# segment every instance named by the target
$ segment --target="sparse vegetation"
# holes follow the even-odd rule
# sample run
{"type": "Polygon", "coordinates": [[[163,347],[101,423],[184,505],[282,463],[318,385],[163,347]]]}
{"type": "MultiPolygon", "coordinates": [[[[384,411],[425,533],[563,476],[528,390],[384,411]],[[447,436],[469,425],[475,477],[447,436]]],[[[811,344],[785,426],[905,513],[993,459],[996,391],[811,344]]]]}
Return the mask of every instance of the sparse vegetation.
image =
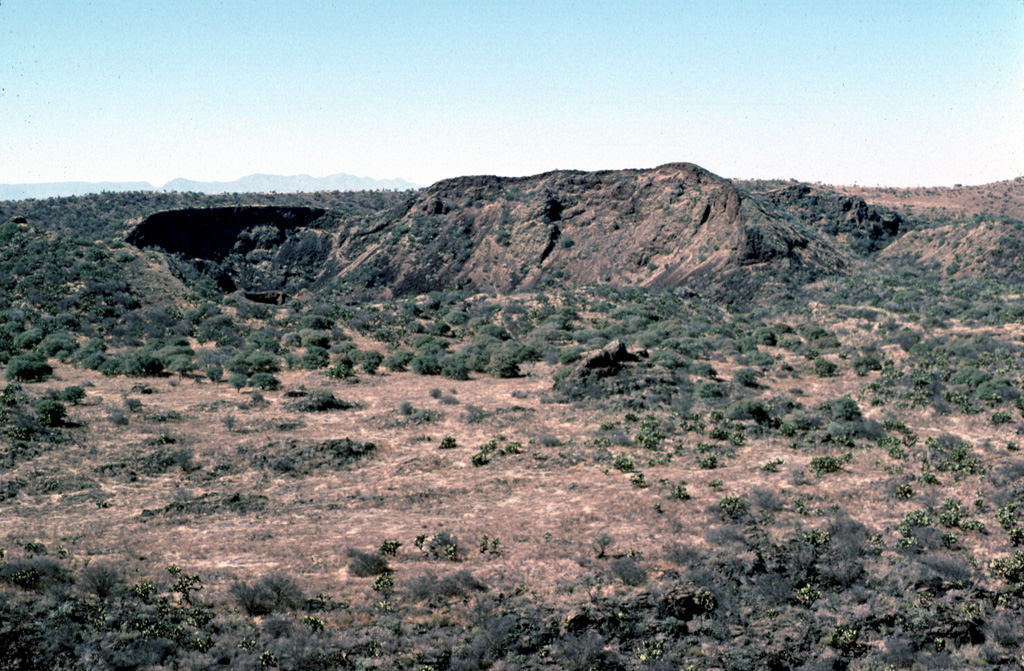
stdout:
{"type": "MultiPolygon", "coordinates": [[[[963,228],[884,208],[820,186],[753,185],[768,212],[782,202],[834,267],[783,266],[785,248],[744,250],[746,265],[733,263],[717,215],[709,213],[707,249],[722,271],[680,292],[616,286],[627,263],[640,284],[664,261],[616,235],[581,181],[570,204],[556,175],[543,182],[497,180],[462,194],[257,196],[261,200],[316,199],[331,214],[295,227],[252,221],[217,261],[115,241],[118,223],[160,208],[152,203],[243,205],[226,197],[142,195],[16,204],[63,236],[21,222],[0,224],[0,368],[0,516],[10,522],[0,538],[0,628],[5,668],[538,668],[995,668],[1014,664],[1024,639],[1022,492],[1018,451],[1024,379],[1024,313],[1011,297],[1019,295],[1018,224],[990,219],[963,228]],[[609,269],[600,284],[576,284],[579,264],[592,264],[598,237],[609,269]],[[325,252],[354,260],[346,276],[317,275],[325,252]],[[963,238],[974,225],[999,227],[1001,237],[963,238]],[[833,273],[847,254],[858,257],[857,274],[833,273]],[[529,275],[530,291],[507,292],[529,275]]],[[[657,230],[697,210],[700,185],[688,185],[671,200],[639,201],[635,214],[657,230]]]]}

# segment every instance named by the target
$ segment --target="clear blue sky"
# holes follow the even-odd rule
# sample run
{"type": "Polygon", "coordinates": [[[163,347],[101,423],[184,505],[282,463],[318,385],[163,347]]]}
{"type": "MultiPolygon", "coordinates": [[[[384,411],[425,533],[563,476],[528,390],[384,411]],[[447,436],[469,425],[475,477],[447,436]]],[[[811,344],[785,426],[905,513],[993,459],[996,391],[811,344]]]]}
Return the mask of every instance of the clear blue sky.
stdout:
{"type": "Polygon", "coordinates": [[[0,0],[0,182],[143,180],[159,185],[170,179],[230,180],[256,172],[321,176],[338,172],[424,183],[465,174],[526,175],[554,169],[643,168],[674,161],[691,161],[721,175],[902,186],[989,182],[1024,175],[1024,0],[655,1],[466,1],[186,0],[0,0]]]}

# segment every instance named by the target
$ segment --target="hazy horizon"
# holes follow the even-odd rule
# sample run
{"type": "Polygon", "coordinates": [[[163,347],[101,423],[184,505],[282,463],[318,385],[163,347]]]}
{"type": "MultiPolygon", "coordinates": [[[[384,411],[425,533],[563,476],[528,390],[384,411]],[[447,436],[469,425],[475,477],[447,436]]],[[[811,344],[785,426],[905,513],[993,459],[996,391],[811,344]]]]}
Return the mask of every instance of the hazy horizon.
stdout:
{"type": "Polygon", "coordinates": [[[429,184],[445,178],[479,174],[522,176],[560,169],[650,168],[669,162],[693,162],[724,177],[794,179],[823,183],[898,186],[949,186],[1011,180],[1024,172],[1024,4],[1018,0],[932,5],[883,2],[832,3],[654,2],[637,7],[613,3],[526,2],[502,7],[467,2],[371,4],[319,1],[295,6],[237,0],[182,9],[181,5],[142,5],[121,0],[55,6],[10,0],[0,3],[0,116],[2,120],[0,183],[106,182],[233,181],[252,174],[331,176],[338,173],[429,184]]]}

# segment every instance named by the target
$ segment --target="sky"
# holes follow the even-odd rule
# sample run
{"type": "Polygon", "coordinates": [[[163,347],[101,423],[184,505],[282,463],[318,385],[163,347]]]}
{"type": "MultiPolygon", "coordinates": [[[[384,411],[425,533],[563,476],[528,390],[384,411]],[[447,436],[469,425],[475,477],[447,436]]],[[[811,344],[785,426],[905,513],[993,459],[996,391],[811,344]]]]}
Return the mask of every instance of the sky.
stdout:
{"type": "Polygon", "coordinates": [[[0,183],[75,181],[147,181],[159,186],[174,178],[227,181],[253,173],[326,175],[341,173],[429,184],[444,178],[473,174],[528,175],[556,169],[650,168],[667,162],[690,161],[724,177],[794,179],[835,184],[926,186],[987,183],[1024,175],[1024,0],[777,0],[494,1],[490,0],[331,1],[321,0],[0,0],[0,183]]]}

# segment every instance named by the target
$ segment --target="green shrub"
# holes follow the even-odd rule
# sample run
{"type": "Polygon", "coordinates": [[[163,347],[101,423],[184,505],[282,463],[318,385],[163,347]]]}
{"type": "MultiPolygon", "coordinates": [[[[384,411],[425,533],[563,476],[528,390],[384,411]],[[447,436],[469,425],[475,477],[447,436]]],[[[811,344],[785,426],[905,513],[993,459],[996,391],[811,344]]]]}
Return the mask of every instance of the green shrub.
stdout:
{"type": "Polygon", "coordinates": [[[53,369],[41,356],[33,354],[26,354],[13,357],[9,360],[6,373],[6,379],[25,382],[32,382],[39,381],[47,377],[53,373],[53,369]]]}
{"type": "Polygon", "coordinates": [[[629,457],[622,455],[615,459],[612,465],[615,469],[625,473],[632,472],[634,469],[634,463],[629,457]]]}
{"type": "Polygon", "coordinates": [[[997,426],[1012,422],[1012,417],[1010,413],[1006,411],[997,411],[990,416],[990,423],[997,426]]]}
{"type": "Polygon", "coordinates": [[[857,375],[862,377],[867,375],[872,371],[878,371],[882,370],[882,361],[880,357],[872,354],[861,356],[856,358],[853,363],[854,369],[857,375]]]}
{"type": "Polygon", "coordinates": [[[699,398],[711,399],[722,398],[726,396],[726,391],[722,385],[712,382],[704,382],[698,388],[697,393],[699,398]]]}
{"type": "Polygon", "coordinates": [[[330,356],[328,351],[322,347],[314,346],[308,346],[301,357],[299,364],[302,368],[309,370],[317,370],[327,368],[330,363],[330,356]]]}
{"type": "Polygon", "coordinates": [[[382,543],[379,549],[379,554],[386,556],[396,556],[398,548],[403,544],[397,539],[385,539],[382,543]]]}
{"type": "Polygon", "coordinates": [[[357,354],[356,359],[363,371],[370,375],[375,374],[385,359],[384,355],[375,350],[369,350],[365,351],[361,351],[357,354]]]}
{"type": "Polygon", "coordinates": [[[844,421],[854,421],[862,418],[861,410],[855,400],[847,396],[845,396],[831,403],[831,414],[834,419],[844,421]]]}
{"type": "Polygon", "coordinates": [[[1010,381],[1005,378],[995,378],[983,382],[977,387],[976,396],[979,400],[983,401],[991,405],[995,405],[1001,402],[1018,398],[1020,394],[1010,381]]]}
{"type": "Polygon", "coordinates": [[[1016,505],[1012,503],[1000,508],[995,515],[996,521],[1005,529],[1009,530],[1016,526],[1018,518],[1016,505]]]}
{"type": "Polygon", "coordinates": [[[457,442],[455,438],[451,436],[445,436],[442,440],[440,444],[439,449],[444,449],[444,450],[457,448],[457,442]]]}
{"type": "Polygon", "coordinates": [[[665,439],[665,435],[661,428],[661,424],[654,415],[646,415],[639,424],[635,439],[638,444],[647,449],[656,450],[665,439]]]}
{"type": "Polygon", "coordinates": [[[421,352],[413,357],[410,363],[413,372],[420,375],[439,375],[442,371],[442,366],[436,353],[432,352],[421,352]]]}
{"type": "Polygon", "coordinates": [[[212,382],[217,383],[221,381],[223,377],[223,368],[219,365],[214,364],[207,367],[205,371],[206,377],[212,382]]]}
{"type": "Polygon", "coordinates": [[[331,337],[329,333],[322,331],[311,331],[301,334],[300,346],[305,348],[316,347],[323,349],[329,348],[331,344],[331,337]]]}
{"type": "Polygon", "coordinates": [[[720,499],[718,505],[724,514],[731,519],[738,519],[746,512],[746,504],[741,498],[734,496],[727,496],[720,499]]]}
{"type": "Polygon", "coordinates": [[[811,471],[816,477],[820,477],[825,474],[837,472],[842,469],[843,459],[831,456],[820,456],[812,458],[809,467],[811,471]]]}
{"type": "Polygon", "coordinates": [[[761,375],[759,371],[749,368],[744,368],[736,371],[734,375],[733,380],[735,383],[748,388],[755,388],[759,387],[758,379],[759,379],[761,375]]]}
{"type": "Polygon", "coordinates": [[[464,381],[469,379],[470,369],[466,362],[465,357],[458,355],[447,357],[442,361],[440,374],[444,377],[453,380],[464,381]]]}
{"type": "Polygon", "coordinates": [[[513,353],[507,350],[499,350],[491,355],[486,371],[489,375],[500,378],[514,378],[520,376],[519,361],[513,353]]]}
{"type": "Polygon", "coordinates": [[[78,348],[74,340],[66,333],[53,333],[46,336],[36,345],[35,350],[46,357],[55,357],[65,360],[71,356],[78,348]]]}
{"type": "Polygon", "coordinates": [[[280,382],[276,377],[269,373],[257,373],[248,378],[248,386],[256,389],[269,390],[277,390],[280,386],[280,382]]]}
{"type": "Polygon", "coordinates": [[[164,371],[164,363],[158,357],[151,353],[146,351],[139,351],[131,354],[121,359],[118,368],[119,374],[134,377],[153,377],[161,375],[164,371]]]}
{"type": "Polygon", "coordinates": [[[820,377],[826,378],[835,376],[839,367],[834,363],[826,359],[820,357],[814,360],[813,369],[814,373],[820,377]]]}
{"type": "Polygon", "coordinates": [[[415,356],[410,350],[399,350],[384,358],[383,365],[393,372],[401,372],[407,370],[410,362],[415,356]]]}
{"type": "Polygon", "coordinates": [[[50,427],[59,426],[63,421],[66,416],[66,408],[63,403],[55,400],[46,399],[39,402],[35,407],[35,415],[40,424],[45,427],[50,427]]]}
{"type": "Polygon", "coordinates": [[[85,390],[82,387],[73,385],[65,388],[58,393],[58,400],[77,405],[85,398],[86,394],[85,390]]]}
{"type": "Polygon", "coordinates": [[[14,338],[13,342],[13,346],[18,349],[32,349],[44,339],[45,335],[42,329],[38,328],[32,328],[23,332],[14,338]]]}
{"type": "Polygon", "coordinates": [[[992,573],[997,577],[1003,578],[1004,580],[1017,586],[1024,582],[1024,551],[1018,550],[1010,557],[997,559],[992,562],[992,573]]]}

